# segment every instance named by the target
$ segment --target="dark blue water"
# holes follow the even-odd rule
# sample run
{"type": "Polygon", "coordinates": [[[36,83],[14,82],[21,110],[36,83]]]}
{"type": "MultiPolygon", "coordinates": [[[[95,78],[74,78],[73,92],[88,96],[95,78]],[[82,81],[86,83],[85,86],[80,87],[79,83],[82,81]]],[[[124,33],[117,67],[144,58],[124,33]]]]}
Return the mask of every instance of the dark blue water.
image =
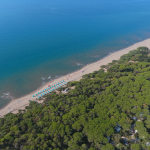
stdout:
{"type": "Polygon", "coordinates": [[[1,0],[0,3],[0,86],[0,107],[2,107],[9,102],[12,97],[16,98],[24,95],[34,90],[49,80],[48,79],[49,74],[53,78],[63,75],[80,68],[89,63],[96,61],[112,52],[116,51],[135,43],[150,37],[150,1],[148,0],[90,0],[32,0],[1,0]],[[9,93],[10,97],[2,93],[9,93]],[[41,76],[46,79],[42,81],[41,76]]]}

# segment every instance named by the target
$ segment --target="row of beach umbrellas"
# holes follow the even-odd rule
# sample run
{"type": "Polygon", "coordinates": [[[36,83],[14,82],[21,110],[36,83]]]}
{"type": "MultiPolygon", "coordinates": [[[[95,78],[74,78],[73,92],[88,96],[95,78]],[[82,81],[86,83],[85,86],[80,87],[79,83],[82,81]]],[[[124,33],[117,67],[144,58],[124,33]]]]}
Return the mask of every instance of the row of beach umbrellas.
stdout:
{"type": "Polygon", "coordinates": [[[64,80],[60,82],[59,82],[52,86],[47,85],[50,86],[46,89],[37,93],[38,94],[33,95],[33,97],[39,96],[37,97],[39,98],[45,95],[46,94],[47,94],[55,90],[60,87],[65,85],[66,84],[68,83],[64,81],[64,80]]]}

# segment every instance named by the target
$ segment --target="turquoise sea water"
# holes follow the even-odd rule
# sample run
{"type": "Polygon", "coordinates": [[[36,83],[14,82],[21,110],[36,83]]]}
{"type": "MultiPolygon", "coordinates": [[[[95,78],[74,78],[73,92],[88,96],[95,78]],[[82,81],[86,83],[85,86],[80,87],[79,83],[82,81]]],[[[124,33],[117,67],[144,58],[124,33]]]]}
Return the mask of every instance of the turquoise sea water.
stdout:
{"type": "Polygon", "coordinates": [[[7,104],[12,97],[17,98],[29,93],[48,81],[48,76],[51,76],[51,79],[61,76],[80,68],[89,63],[96,61],[112,52],[119,50],[140,41],[150,37],[150,0],[144,0],[97,0],[39,0],[1,0],[0,5],[0,98],[0,108],[7,104]],[[41,76],[46,79],[42,81],[41,76]],[[9,93],[9,97],[8,95],[3,93],[9,93]]]}

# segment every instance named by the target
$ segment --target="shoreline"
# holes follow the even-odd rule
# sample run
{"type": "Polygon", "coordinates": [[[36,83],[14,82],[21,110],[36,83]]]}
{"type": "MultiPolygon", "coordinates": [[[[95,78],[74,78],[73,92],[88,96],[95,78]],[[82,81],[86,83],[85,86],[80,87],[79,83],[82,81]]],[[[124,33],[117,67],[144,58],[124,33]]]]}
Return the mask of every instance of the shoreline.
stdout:
{"type": "MultiPolygon", "coordinates": [[[[8,103],[2,108],[0,110],[0,117],[4,117],[3,116],[11,111],[13,113],[17,113],[19,109],[24,109],[26,105],[27,107],[29,104],[29,100],[31,100],[35,101],[37,97],[31,97],[40,91],[48,87],[47,84],[53,85],[63,80],[65,80],[65,82],[74,81],[79,81],[82,77],[83,75],[91,73],[100,69],[100,66],[105,65],[111,62],[113,61],[111,60],[116,60],[120,59],[121,56],[128,53],[128,52],[133,50],[136,49],[141,46],[145,46],[149,48],[150,50],[150,38],[145,40],[134,44],[126,48],[122,49],[118,51],[116,51],[106,56],[95,62],[88,64],[77,70],[67,74],[67,75],[62,76],[54,79],[39,87],[35,90],[34,91],[27,94],[19,98],[15,99],[12,100],[8,103]],[[82,70],[84,71],[82,74],[82,70]]],[[[41,102],[42,102],[42,100],[38,101],[41,102]]]]}

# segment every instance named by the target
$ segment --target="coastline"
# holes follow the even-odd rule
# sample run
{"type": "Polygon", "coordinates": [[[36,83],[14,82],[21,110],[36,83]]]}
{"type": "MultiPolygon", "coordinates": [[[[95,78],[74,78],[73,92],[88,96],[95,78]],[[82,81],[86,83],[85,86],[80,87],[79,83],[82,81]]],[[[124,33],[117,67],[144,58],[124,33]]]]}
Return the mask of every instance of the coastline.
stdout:
{"type": "MultiPolygon", "coordinates": [[[[82,77],[83,75],[91,73],[100,69],[100,66],[105,65],[111,62],[113,61],[111,60],[116,60],[120,59],[121,56],[141,46],[145,46],[149,48],[150,50],[150,38],[145,40],[134,44],[128,47],[110,54],[95,62],[87,65],[73,72],[55,79],[50,81],[43,85],[39,87],[34,91],[22,97],[15,99],[14,99],[7,104],[2,108],[0,110],[0,117],[4,117],[3,116],[11,111],[13,113],[17,113],[18,111],[18,109],[24,109],[26,105],[27,107],[29,104],[29,100],[31,100],[35,101],[37,97],[31,97],[40,91],[48,87],[47,84],[53,85],[63,80],[65,80],[65,82],[74,81],[79,81],[82,77]],[[82,74],[82,70],[84,71],[82,74]]],[[[42,102],[42,99],[41,101],[38,102],[42,102]]]]}

